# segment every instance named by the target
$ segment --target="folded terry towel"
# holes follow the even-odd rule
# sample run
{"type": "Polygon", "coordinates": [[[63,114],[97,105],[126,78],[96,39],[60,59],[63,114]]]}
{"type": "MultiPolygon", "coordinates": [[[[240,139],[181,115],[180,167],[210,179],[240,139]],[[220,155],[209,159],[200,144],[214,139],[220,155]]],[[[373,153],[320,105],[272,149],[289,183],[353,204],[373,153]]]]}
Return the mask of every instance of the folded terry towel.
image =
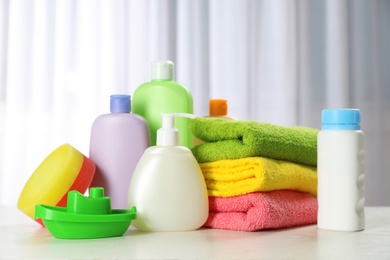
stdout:
{"type": "Polygon", "coordinates": [[[190,119],[190,129],[196,138],[197,138],[207,143],[193,147],[192,151],[198,162],[208,162],[226,159],[233,159],[258,156],[294,162],[312,166],[317,166],[317,129],[300,126],[279,126],[257,121],[231,120],[227,120],[219,118],[200,118],[190,119]]]}
{"type": "Polygon", "coordinates": [[[317,220],[317,199],[309,194],[295,191],[279,190],[277,191],[252,193],[239,196],[226,198],[216,197],[209,197],[209,205],[210,209],[209,216],[204,227],[242,231],[253,231],[265,229],[271,229],[291,227],[302,225],[315,224],[317,220]]]}
{"type": "Polygon", "coordinates": [[[227,197],[245,194],[253,192],[279,190],[284,189],[301,191],[310,193],[315,196],[317,195],[317,171],[315,167],[307,166],[285,161],[259,157],[249,157],[245,158],[232,160],[223,160],[199,164],[205,178],[209,196],[214,196],[227,197]]]}

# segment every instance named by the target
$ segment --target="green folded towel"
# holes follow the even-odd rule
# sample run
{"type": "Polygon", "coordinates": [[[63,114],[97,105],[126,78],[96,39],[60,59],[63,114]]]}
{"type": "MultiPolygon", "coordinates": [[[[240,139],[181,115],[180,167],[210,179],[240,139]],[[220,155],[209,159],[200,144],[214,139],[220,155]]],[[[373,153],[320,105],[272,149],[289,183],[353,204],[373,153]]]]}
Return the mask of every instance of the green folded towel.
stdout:
{"type": "Polygon", "coordinates": [[[216,161],[226,159],[235,159],[259,156],[288,161],[311,166],[317,166],[317,137],[318,129],[301,126],[280,126],[262,122],[245,120],[229,120],[218,118],[203,118],[199,117],[190,120],[190,129],[194,136],[206,143],[193,147],[192,152],[199,163],[216,161]]]}

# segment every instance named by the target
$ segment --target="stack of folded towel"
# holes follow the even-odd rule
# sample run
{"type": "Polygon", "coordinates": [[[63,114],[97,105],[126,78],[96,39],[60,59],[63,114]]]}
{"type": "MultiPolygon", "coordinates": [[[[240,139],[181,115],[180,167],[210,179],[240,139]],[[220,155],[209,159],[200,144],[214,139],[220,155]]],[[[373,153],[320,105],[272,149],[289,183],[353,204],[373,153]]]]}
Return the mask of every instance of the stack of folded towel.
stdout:
{"type": "Polygon", "coordinates": [[[209,217],[204,226],[214,228],[247,231],[253,231],[267,229],[283,228],[317,223],[317,172],[316,168],[317,160],[317,149],[316,144],[318,129],[299,126],[290,127],[273,125],[267,123],[252,121],[229,120],[218,118],[195,118],[190,121],[190,129],[195,137],[206,143],[193,147],[192,151],[202,170],[206,181],[209,197],[209,217]]]}

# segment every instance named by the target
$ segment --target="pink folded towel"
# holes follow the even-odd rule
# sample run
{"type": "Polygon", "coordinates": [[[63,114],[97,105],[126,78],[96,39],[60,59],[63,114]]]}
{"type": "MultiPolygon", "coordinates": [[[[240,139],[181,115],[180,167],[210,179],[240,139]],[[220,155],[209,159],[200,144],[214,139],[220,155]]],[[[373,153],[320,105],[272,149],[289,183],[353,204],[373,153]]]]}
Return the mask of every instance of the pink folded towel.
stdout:
{"type": "Polygon", "coordinates": [[[284,228],[303,225],[314,224],[317,222],[317,199],[309,193],[289,190],[276,190],[268,192],[258,192],[232,197],[209,197],[209,216],[204,226],[212,228],[233,230],[240,231],[255,231],[265,229],[271,229],[284,228]]]}

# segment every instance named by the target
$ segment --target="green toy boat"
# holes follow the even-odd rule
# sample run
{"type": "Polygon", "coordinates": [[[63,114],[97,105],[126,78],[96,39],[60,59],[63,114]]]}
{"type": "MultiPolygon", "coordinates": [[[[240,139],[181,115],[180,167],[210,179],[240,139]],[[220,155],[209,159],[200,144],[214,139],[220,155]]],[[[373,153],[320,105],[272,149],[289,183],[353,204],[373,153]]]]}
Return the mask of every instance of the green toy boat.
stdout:
{"type": "Polygon", "coordinates": [[[121,236],[126,232],[130,225],[132,220],[136,219],[136,208],[134,205],[131,210],[119,209],[111,209],[111,202],[109,197],[104,197],[104,189],[100,187],[95,187],[90,189],[90,194],[89,198],[76,191],[70,191],[68,194],[68,202],[66,208],[62,207],[45,205],[36,205],[35,214],[35,219],[42,219],[45,226],[54,237],[65,239],[75,239],[98,238],[121,236]]]}

